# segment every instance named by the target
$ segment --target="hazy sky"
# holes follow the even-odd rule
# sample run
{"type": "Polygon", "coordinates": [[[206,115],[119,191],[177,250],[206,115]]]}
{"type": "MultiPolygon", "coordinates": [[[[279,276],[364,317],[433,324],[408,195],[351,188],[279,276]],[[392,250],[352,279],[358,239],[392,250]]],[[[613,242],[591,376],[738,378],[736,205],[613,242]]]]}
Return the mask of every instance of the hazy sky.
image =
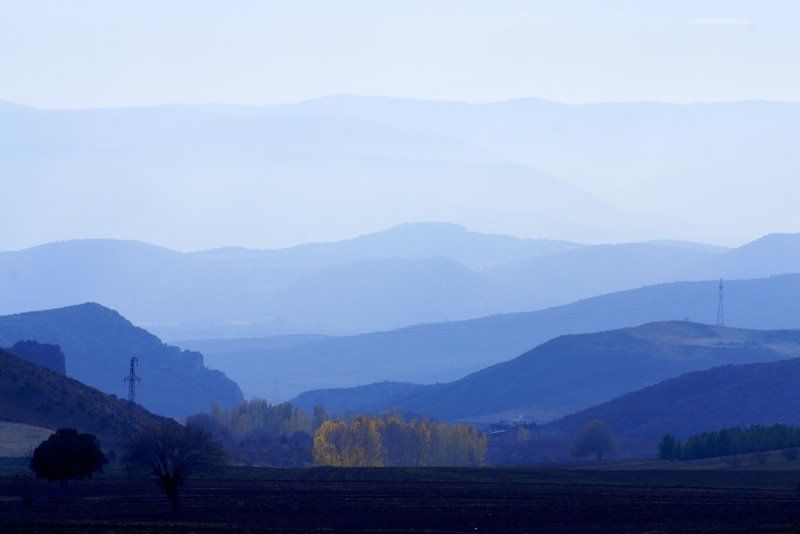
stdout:
{"type": "MultiPolygon", "coordinates": [[[[636,128],[645,134],[623,137],[629,122],[592,115],[573,130],[557,120],[553,132],[532,140],[529,124],[549,125],[541,116],[517,125],[494,150],[506,162],[521,162],[585,189],[558,203],[542,191],[552,182],[507,167],[489,172],[481,165],[457,166],[478,159],[472,146],[495,142],[504,130],[487,139],[475,132],[445,132],[465,144],[454,157],[433,138],[406,137],[405,127],[352,123],[297,122],[269,138],[269,120],[258,124],[266,137],[244,136],[273,150],[253,149],[248,158],[206,150],[201,133],[175,119],[191,157],[174,148],[165,123],[147,121],[172,107],[145,113],[121,131],[101,120],[68,126],[71,113],[30,114],[0,124],[0,197],[16,200],[0,214],[0,228],[25,221],[15,232],[0,233],[0,250],[62,239],[99,236],[141,239],[185,250],[225,245],[280,246],[304,241],[339,239],[406,222],[443,219],[479,230],[582,241],[676,238],[738,244],[772,231],[800,231],[794,200],[800,192],[795,105],[737,104],[738,114],[694,123],[683,115],[658,118],[657,106],[627,106],[646,117],[636,128]],[[427,163],[434,151],[449,170],[427,163]],[[544,204],[542,213],[532,214],[530,197],[544,204]],[[574,207],[580,197],[598,211],[574,207]],[[48,218],[30,219],[32,209],[48,213],[48,218]],[[554,138],[563,145],[535,151],[554,138]],[[648,224],[629,224],[631,213],[648,224]],[[104,143],[124,150],[100,150],[104,143]]],[[[800,102],[800,0],[551,0],[287,0],[283,1],[205,0],[0,0],[0,99],[47,108],[86,108],[189,103],[274,104],[338,94],[375,95],[480,102],[535,97],[570,103],[649,100],[681,102],[758,99],[800,102]]],[[[695,106],[695,117],[707,116],[711,106],[695,106]]]]}
{"type": "Polygon", "coordinates": [[[485,101],[534,96],[566,102],[647,100],[688,101],[755,99],[800,100],[800,70],[796,61],[800,51],[800,1],[710,1],[611,1],[337,0],[236,1],[170,0],[109,1],[105,0],[0,0],[0,99],[47,107],[86,107],[211,102],[254,104],[285,102],[342,93],[485,101]]]}

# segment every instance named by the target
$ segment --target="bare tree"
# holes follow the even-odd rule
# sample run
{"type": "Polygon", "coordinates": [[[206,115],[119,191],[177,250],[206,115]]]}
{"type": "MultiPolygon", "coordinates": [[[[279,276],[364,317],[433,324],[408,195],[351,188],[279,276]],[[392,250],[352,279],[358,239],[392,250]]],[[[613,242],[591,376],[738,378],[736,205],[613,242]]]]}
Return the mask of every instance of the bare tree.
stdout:
{"type": "Polygon", "coordinates": [[[225,455],[221,445],[213,440],[210,434],[198,428],[170,423],[166,423],[145,429],[130,442],[128,453],[125,460],[129,467],[143,466],[149,469],[157,478],[172,506],[172,511],[176,513],[179,508],[181,486],[190,477],[196,474],[212,470],[224,463],[225,455]]]}

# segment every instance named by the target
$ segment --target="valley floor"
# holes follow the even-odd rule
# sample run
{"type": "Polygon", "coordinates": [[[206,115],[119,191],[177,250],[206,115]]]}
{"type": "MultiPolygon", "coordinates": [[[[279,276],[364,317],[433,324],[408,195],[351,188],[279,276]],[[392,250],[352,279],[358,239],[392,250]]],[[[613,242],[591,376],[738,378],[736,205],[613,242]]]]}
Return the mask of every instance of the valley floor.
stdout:
{"type": "Polygon", "coordinates": [[[800,517],[799,473],[788,471],[621,471],[514,469],[332,469],[286,470],[241,468],[228,471],[223,478],[194,481],[187,487],[180,515],[173,516],[152,482],[114,476],[73,484],[68,498],[58,503],[56,487],[41,489],[33,504],[24,504],[19,497],[19,484],[5,474],[0,479],[0,528],[4,530],[39,532],[140,531],[144,532],[241,530],[287,532],[516,532],[755,531],[787,531],[800,517]]]}

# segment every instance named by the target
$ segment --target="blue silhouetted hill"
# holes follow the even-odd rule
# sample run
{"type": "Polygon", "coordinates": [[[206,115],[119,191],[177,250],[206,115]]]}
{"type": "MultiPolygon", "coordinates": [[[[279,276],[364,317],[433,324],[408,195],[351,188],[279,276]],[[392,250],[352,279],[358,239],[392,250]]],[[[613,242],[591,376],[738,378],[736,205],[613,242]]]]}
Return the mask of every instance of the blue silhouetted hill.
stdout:
{"type": "MultiPolygon", "coordinates": [[[[282,394],[281,399],[289,399],[307,390],[348,387],[386,381],[407,382],[426,384],[451,382],[492,365],[512,359],[547,341],[562,335],[598,332],[662,321],[687,319],[694,322],[706,323],[715,321],[718,301],[718,280],[661,284],[604,295],[538,311],[490,316],[471,320],[419,325],[402,329],[343,337],[332,337],[285,349],[254,351],[238,354],[217,350],[208,357],[234,378],[259,377],[260,381],[242,383],[248,395],[282,394]]],[[[786,275],[759,279],[725,281],[725,323],[736,327],[768,330],[800,328],[800,309],[795,304],[800,291],[800,275],[786,275]]]]}
{"type": "Polygon", "coordinates": [[[403,411],[451,420],[515,412],[529,416],[562,415],[589,407],[686,372],[711,368],[720,365],[776,361],[800,356],[800,331],[765,331],[718,327],[682,321],[648,323],[642,326],[588,334],[560,336],[508,361],[487,368],[450,383],[425,386],[394,384],[376,384],[370,387],[308,392],[301,395],[294,401],[302,407],[311,402],[325,406],[330,411],[379,411],[397,408],[403,411]]]}
{"type": "Polygon", "coordinates": [[[66,371],[69,376],[100,390],[123,398],[127,397],[127,387],[122,381],[128,374],[131,357],[139,358],[138,374],[142,378],[137,388],[137,401],[153,412],[172,417],[183,417],[209,408],[213,404],[227,407],[243,401],[243,397],[239,387],[222,373],[205,367],[202,354],[167,345],[144,329],[136,327],[118,313],[98,304],[89,303],[58,309],[25,313],[0,317],[0,339],[7,345],[22,340],[32,340],[59,345],[66,356],[66,371]]]}
{"type": "Polygon", "coordinates": [[[14,355],[25,360],[63,375],[66,374],[65,356],[58,345],[47,344],[29,340],[16,342],[8,351],[14,355]]]}
{"type": "MultiPolygon", "coordinates": [[[[608,423],[619,436],[659,438],[668,433],[684,438],[697,433],[738,426],[782,424],[800,425],[800,412],[797,408],[800,403],[800,358],[774,362],[733,365],[727,365],[681,375],[568,416],[547,426],[568,436],[573,434],[589,420],[600,419],[608,423]]],[[[783,345],[786,341],[782,332],[767,333],[773,337],[774,343],[783,345]]],[[[794,331],[785,335],[794,336],[799,335],[794,331]]]]}

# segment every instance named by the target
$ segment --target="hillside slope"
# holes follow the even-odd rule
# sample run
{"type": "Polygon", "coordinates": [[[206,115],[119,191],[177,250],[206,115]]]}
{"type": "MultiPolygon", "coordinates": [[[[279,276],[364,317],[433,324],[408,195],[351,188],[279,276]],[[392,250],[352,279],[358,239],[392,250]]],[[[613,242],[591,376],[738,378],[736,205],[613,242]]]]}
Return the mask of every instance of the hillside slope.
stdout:
{"type": "Polygon", "coordinates": [[[0,317],[0,338],[6,345],[21,340],[31,340],[59,345],[66,356],[67,375],[104,392],[124,398],[128,394],[123,379],[128,373],[131,356],[139,358],[139,374],[141,379],[136,398],[143,406],[156,413],[168,416],[183,417],[209,408],[213,402],[220,406],[230,406],[244,399],[238,386],[221,372],[208,369],[204,366],[202,354],[165,345],[157,338],[143,329],[136,327],[116,312],[96,304],[85,304],[59,309],[26,313],[0,317]]]}
{"type": "MultiPolygon", "coordinates": [[[[716,327],[682,321],[645,324],[639,327],[588,334],[561,336],[543,344],[512,360],[492,366],[450,383],[428,386],[400,397],[387,384],[384,403],[376,401],[380,394],[372,391],[369,404],[354,408],[375,411],[398,408],[404,411],[453,420],[517,410],[540,419],[570,413],[692,370],[706,369],[719,365],[770,361],[800,357],[800,331],[761,331],[716,327]]],[[[324,406],[327,402],[319,392],[305,396],[324,406]]],[[[333,400],[341,406],[346,393],[337,391],[333,400]]],[[[302,407],[306,400],[301,396],[297,400],[302,407]]],[[[355,397],[362,394],[357,390],[350,390],[355,397]]]]}
{"type": "Polygon", "coordinates": [[[133,435],[137,428],[158,423],[164,420],[136,405],[133,411],[133,421],[129,420],[130,405],[112,395],[107,395],[78,381],[59,374],[16,357],[0,349],[0,420],[53,429],[71,427],[97,435],[106,447],[120,448],[133,435]]]}
{"type": "MultiPolygon", "coordinates": [[[[628,394],[554,422],[544,428],[572,436],[586,421],[600,419],[610,424],[618,435],[624,437],[646,437],[659,438],[668,432],[683,438],[696,433],[728,427],[780,423],[800,426],[800,413],[797,409],[800,398],[800,388],[796,387],[800,380],[800,359],[743,365],[729,365],[685,374],[628,394]]],[[[773,333],[776,342],[781,342],[782,333],[773,333]]]]}
{"type": "MultiPolygon", "coordinates": [[[[257,395],[274,401],[287,400],[307,390],[363,385],[386,380],[427,384],[453,381],[494,364],[509,360],[559,335],[604,331],[638,325],[649,322],[682,319],[704,323],[713,322],[717,315],[718,281],[663,284],[605,295],[535,312],[498,315],[471,320],[419,325],[403,329],[352,336],[333,337],[298,346],[274,350],[255,350],[234,354],[218,349],[207,355],[210,364],[222,370],[239,383],[248,396],[257,395]]],[[[726,324],[741,328],[775,329],[800,328],[800,309],[796,304],[800,291],[800,274],[752,280],[725,281],[725,306],[726,324]]]]}
{"type": "Polygon", "coordinates": [[[711,256],[691,269],[692,278],[749,278],[760,277],[784,273],[800,272],[800,234],[796,233],[789,234],[770,234],[720,254],[711,256]]]}

